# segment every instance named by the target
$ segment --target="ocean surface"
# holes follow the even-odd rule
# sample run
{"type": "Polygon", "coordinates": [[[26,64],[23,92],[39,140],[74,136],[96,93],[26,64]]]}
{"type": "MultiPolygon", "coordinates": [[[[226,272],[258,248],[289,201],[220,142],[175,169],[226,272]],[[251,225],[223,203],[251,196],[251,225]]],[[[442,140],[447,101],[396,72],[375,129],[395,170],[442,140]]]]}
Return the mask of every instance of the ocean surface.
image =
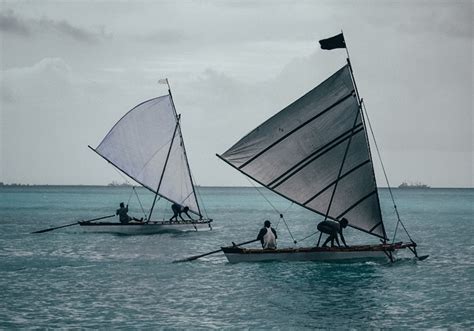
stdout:
{"type": "MultiPolygon", "coordinates": [[[[430,254],[426,261],[415,261],[409,252],[402,253],[396,263],[380,262],[337,263],[305,262],[228,263],[222,252],[191,262],[173,264],[174,260],[218,249],[223,245],[247,241],[255,238],[265,219],[270,219],[277,228],[280,247],[293,246],[293,238],[299,242],[295,246],[312,246],[318,240],[316,235],[300,240],[314,232],[320,217],[262,189],[263,196],[254,188],[198,188],[204,209],[214,222],[213,231],[132,236],[82,233],[78,225],[40,234],[30,234],[33,231],[113,214],[121,201],[129,202],[131,216],[143,217],[138,200],[129,187],[0,187],[0,329],[66,328],[123,329],[286,329],[367,328],[429,328],[474,329],[474,189],[393,190],[400,214],[421,255],[430,254]],[[283,213],[286,223],[279,221],[279,212],[283,213]]],[[[396,221],[388,191],[380,188],[381,201],[387,232],[392,236],[396,221]]],[[[349,244],[378,242],[375,238],[348,228],[344,235],[349,244]]],[[[169,203],[160,202],[154,214],[159,219],[171,217],[169,203]]],[[[143,207],[149,208],[153,197],[144,190],[137,189],[143,207]]],[[[398,228],[397,240],[407,239],[402,228],[398,228]]]]}

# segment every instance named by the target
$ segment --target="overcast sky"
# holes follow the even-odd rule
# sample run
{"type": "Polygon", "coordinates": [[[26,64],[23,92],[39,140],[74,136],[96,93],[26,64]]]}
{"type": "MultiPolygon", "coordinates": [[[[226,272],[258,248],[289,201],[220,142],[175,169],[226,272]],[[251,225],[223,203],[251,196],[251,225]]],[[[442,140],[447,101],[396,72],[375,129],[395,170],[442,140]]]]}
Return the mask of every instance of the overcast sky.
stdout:
{"type": "MultiPolygon", "coordinates": [[[[1,1],[0,11],[1,64],[0,99],[0,181],[36,184],[104,184],[123,180],[111,166],[87,148],[88,144],[96,146],[118,119],[136,104],[167,92],[165,86],[156,84],[159,79],[169,77],[177,110],[182,116],[183,133],[193,174],[200,185],[250,185],[244,176],[217,159],[214,153],[222,153],[259,124],[314,87],[345,64],[345,50],[322,51],[317,41],[344,31],[360,93],[364,99],[391,184],[397,187],[402,181],[421,182],[438,187],[473,187],[473,1],[102,1],[1,1]]],[[[376,167],[379,186],[386,186],[380,169],[376,167]]]]}

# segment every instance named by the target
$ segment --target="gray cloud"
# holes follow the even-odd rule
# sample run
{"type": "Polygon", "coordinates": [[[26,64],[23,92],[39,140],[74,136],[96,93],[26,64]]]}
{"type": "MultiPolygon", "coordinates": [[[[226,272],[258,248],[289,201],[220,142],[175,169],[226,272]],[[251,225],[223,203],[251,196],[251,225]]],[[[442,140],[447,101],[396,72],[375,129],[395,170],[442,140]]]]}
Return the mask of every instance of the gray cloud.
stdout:
{"type": "Polygon", "coordinates": [[[180,43],[185,41],[189,39],[187,35],[181,31],[174,29],[163,29],[143,36],[139,36],[138,39],[148,42],[154,42],[170,44],[171,43],[180,43]]]}
{"type": "Polygon", "coordinates": [[[13,11],[10,10],[4,13],[0,13],[0,31],[13,34],[22,36],[26,36],[30,35],[30,30],[26,23],[22,20],[14,15],[13,11]]]}
{"type": "MultiPolygon", "coordinates": [[[[50,94],[63,88],[69,84],[71,69],[69,65],[59,58],[46,58],[30,67],[16,68],[0,71],[1,75],[0,82],[0,93],[1,101],[7,103],[12,104],[23,103],[27,100],[31,100],[30,96],[32,91],[38,91],[39,96],[35,97],[36,101],[43,100],[47,102],[50,98],[50,94]]],[[[8,108],[4,108],[4,113],[8,113],[8,108]]],[[[62,94],[64,97],[64,90],[62,94]]]]}
{"type": "Polygon", "coordinates": [[[382,2],[375,4],[370,11],[361,13],[370,22],[376,27],[392,27],[404,34],[411,35],[429,34],[440,35],[456,38],[472,38],[473,20],[473,8],[472,1],[454,1],[449,4],[438,3],[434,7],[432,1],[411,2],[409,6],[401,8],[391,3],[388,7],[392,9],[391,11],[387,10],[387,2],[382,2]]]}
{"type": "Polygon", "coordinates": [[[3,81],[4,80],[0,80],[0,99],[2,102],[3,103],[8,103],[9,104],[14,103],[15,99],[12,92],[8,86],[7,87],[3,81]]]}
{"type": "Polygon", "coordinates": [[[54,34],[66,37],[80,42],[91,43],[95,43],[104,38],[108,37],[103,29],[99,29],[99,31],[90,31],[86,29],[72,25],[64,20],[55,20],[44,17],[37,19],[30,19],[21,17],[11,10],[0,14],[0,31],[24,37],[35,37],[41,34],[54,34]]]}
{"type": "Polygon", "coordinates": [[[103,33],[99,32],[99,33],[87,31],[87,30],[74,26],[63,20],[61,21],[55,21],[44,17],[35,23],[41,28],[41,30],[46,32],[49,31],[55,32],[71,38],[78,41],[83,42],[96,42],[103,37],[103,33]]]}
{"type": "Polygon", "coordinates": [[[360,92],[366,101],[368,110],[383,157],[393,184],[405,180],[422,181],[433,186],[472,186],[472,41],[465,38],[472,26],[470,5],[460,1],[446,2],[340,1],[332,2],[249,1],[149,2],[91,2],[76,2],[45,1],[40,3],[9,2],[0,13],[0,32],[4,38],[0,77],[0,98],[4,124],[3,180],[8,182],[53,183],[106,183],[116,179],[107,164],[88,151],[87,144],[98,143],[118,118],[139,102],[166,93],[166,87],[156,85],[157,79],[170,78],[178,111],[183,114],[182,126],[193,172],[204,185],[248,185],[245,178],[216,158],[214,152],[222,153],[245,134],[322,81],[345,63],[346,54],[344,50],[320,51],[317,40],[344,29],[350,50],[360,92]],[[113,33],[113,39],[97,28],[100,23],[113,33]],[[37,162],[39,171],[35,175],[28,166],[37,162]],[[65,157],[59,163],[57,150],[65,157]],[[52,146],[45,155],[44,146],[52,146]]]}

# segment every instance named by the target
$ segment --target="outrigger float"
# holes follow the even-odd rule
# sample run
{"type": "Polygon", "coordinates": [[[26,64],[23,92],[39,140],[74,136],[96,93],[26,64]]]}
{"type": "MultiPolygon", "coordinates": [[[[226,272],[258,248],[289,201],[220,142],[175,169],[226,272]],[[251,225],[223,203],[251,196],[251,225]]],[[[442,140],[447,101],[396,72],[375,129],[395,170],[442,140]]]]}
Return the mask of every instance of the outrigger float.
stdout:
{"type": "Polygon", "coordinates": [[[400,223],[411,241],[391,243],[387,235],[381,213],[380,202],[367,132],[369,128],[377,151],[379,153],[363,101],[359,95],[343,33],[337,36],[319,41],[323,49],[345,48],[347,53],[347,64],[319,85],[260,125],[240,140],[223,154],[217,156],[229,165],[264,187],[302,207],[331,220],[338,221],[344,217],[349,221],[348,226],[380,239],[382,244],[344,247],[319,247],[321,233],[316,246],[295,248],[261,249],[243,248],[236,245],[221,248],[229,262],[255,262],[271,260],[294,261],[322,261],[355,260],[379,258],[394,261],[397,252],[408,248],[419,260],[426,259],[428,255],[419,257],[416,250],[417,245],[411,238],[401,220],[397,209],[383,164],[382,167],[398,220],[392,242],[394,242],[397,229],[400,223]]]}
{"type": "Polygon", "coordinates": [[[212,230],[212,219],[204,220],[191,221],[189,220],[173,222],[167,221],[154,221],[146,223],[131,222],[126,224],[107,222],[78,222],[84,232],[105,233],[113,233],[126,235],[149,234],[180,231],[179,232],[212,230]]]}

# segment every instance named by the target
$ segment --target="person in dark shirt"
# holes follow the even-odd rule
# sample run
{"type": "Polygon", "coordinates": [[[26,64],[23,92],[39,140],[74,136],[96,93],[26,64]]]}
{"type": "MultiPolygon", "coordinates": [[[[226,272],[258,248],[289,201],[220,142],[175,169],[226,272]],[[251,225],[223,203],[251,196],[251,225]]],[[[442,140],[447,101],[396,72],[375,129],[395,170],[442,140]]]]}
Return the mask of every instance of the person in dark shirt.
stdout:
{"type": "Polygon", "coordinates": [[[193,220],[191,216],[188,213],[189,209],[187,206],[183,206],[179,204],[175,203],[173,203],[171,207],[172,210],[174,214],[169,220],[170,222],[174,220],[172,219],[176,219],[177,222],[178,220],[178,216],[184,221],[183,216],[182,218],[181,214],[184,213],[189,217],[189,219],[193,220]]]}
{"type": "Polygon", "coordinates": [[[348,246],[345,241],[342,230],[347,227],[349,221],[345,218],[343,218],[339,221],[335,221],[329,220],[323,221],[318,224],[317,229],[321,232],[329,235],[322,247],[326,247],[327,243],[331,240],[331,247],[334,247],[334,240],[337,244],[340,248],[340,244],[338,238],[338,233],[345,247],[349,247],[348,246]]]}
{"type": "Polygon", "coordinates": [[[143,220],[143,218],[139,219],[132,217],[131,218],[128,214],[128,205],[125,207],[123,202],[120,203],[120,208],[116,210],[116,215],[120,215],[119,216],[120,223],[125,224],[129,223],[132,220],[140,222],[144,221],[143,220]]]}
{"type": "Polygon", "coordinates": [[[264,227],[260,230],[256,240],[260,240],[263,249],[276,249],[277,247],[276,243],[277,235],[276,230],[271,227],[271,222],[267,219],[264,223],[264,227]]]}

